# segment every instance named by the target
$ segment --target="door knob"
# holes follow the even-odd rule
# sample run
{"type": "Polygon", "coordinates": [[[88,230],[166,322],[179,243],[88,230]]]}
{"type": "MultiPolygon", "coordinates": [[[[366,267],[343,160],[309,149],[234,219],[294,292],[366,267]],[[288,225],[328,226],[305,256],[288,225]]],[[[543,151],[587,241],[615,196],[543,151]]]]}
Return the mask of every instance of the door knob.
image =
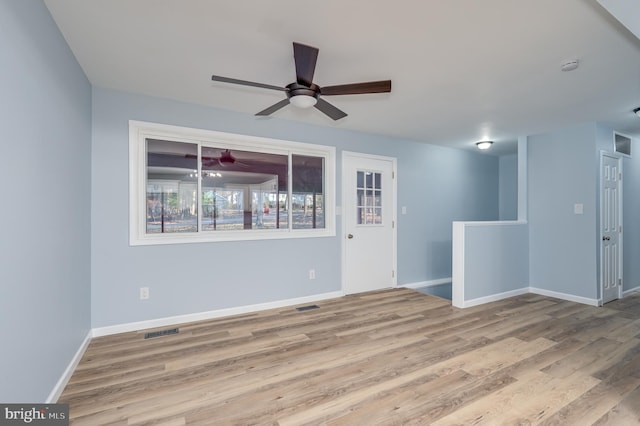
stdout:
{"type": "Polygon", "coordinates": [[[348,234],[347,237],[349,239],[353,239],[353,235],[352,234],[348,234]]]}
{"type": "Polygon", "coordinates": [[[609,241],[610,239],[611,238],[607,236],[603,236],[603,241],[609,241]]]}

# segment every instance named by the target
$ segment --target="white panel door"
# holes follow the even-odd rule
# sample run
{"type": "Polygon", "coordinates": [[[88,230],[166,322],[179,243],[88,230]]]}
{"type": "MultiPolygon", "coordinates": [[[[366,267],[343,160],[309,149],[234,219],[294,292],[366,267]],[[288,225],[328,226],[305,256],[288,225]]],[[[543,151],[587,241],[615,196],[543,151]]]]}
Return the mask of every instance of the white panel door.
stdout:
{"type": "Polygon", "coordinates": [[[395,271],[395,210],[395,159],[344,152],[343,157],[343,218],[344,224],[343,291],[347,294],[357,293],[394,287],[396,282],[395,271]]]}
{"type": "Polygon", "coordinates": [[[622,284],[621,263],[621,247],[620,243],[621,225],[621,179],[620,159],[602,153],[601,188],[601,286],[603,304],[619,298],[622,284]]]}

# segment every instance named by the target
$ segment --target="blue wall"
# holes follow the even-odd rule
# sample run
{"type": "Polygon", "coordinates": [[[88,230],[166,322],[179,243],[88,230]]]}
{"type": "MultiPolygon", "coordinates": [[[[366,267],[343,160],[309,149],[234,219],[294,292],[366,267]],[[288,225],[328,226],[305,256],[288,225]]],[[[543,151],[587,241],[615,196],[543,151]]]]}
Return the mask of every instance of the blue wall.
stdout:
{"type": "Polygon", "coordinates": [[[4,183],[0,221],[3,226],[0,241],[0,334],[3,338],[0,353],[0,402],[44,402],[65,370],[90,330],[90,184],[91,90],[88,82],[45,7],[41,1],[0,0],[0,50],[2,57],[0,72],[0,127],[2,131],[2,154],[0,158],[0,180],[4,183]]]}
{"type": "Polygon", "coordinates": [[[481,223],[456,224],[464,235],[462,257],[456,261],[463,262],[459,267],[464,268],[462,283],[454,282],[454,303],[458,302],[460,307],[472,305],[475,299],[491,298],[495,296],[526,289],[529,285],[528,227],[526,223],[520,222],[503,222],[481,223]],[[463,290],[463,294],[460,300],[456,300],[459,289],[463,290]]]}
{"type": "MultiPolygon", "coordinates": [[[[392,138],[330,128],[323,128],[275,119],[258,119],[250,115],[102,89],[93,88],[92,182],[92,326],[99,327],[295,298],[341,290],[341,240],[339,236],[327,238],[129,247],[128,239],[128,119],[337,146],[338,161],[343,150],[391,156],[398,158],[398,207],[407,206],[407,215],[398,215],[398,284],[408,284],[451,276],[451,221],[456,220],[496,220],[498,216],[498,161],[495,157],[392,138]],[[152,298],[146,301],[139,301],[138,288],[149,285],[152,298]],[[316,281],[307,280],[307,272],[312,266],[316,271],[316,281]]],[[[337,177],[337,201],[341,200],[341,178],[337,177]]],[[[338,216],[337,227],[340,234],[341,224],[338,216]]]]}
{"type": "Polygon", "coordinates": [[[518,220],[518,214],[518,154],[504,155],[499,157],[499,220],[518,220]]]}
{"type": "Polygon", "coordinates": [[[598,288],[597,273],[598,258],[597,253],[597,194],[598,168],[596,142],[596,124],[590,123],[563,129],[540,135],[528,137],[528,210],[530,253],[530,287],[593,299],[597,299],[598,288]],[[574,203],[583,203],[584,215],[574,215],[574,203]]]}
{"type": "Polygon", "coordinates": [[[637,140],[632,140],[632,156],[623,159],[623,264],[623,289],[626,290],[636,289],[640,290],[640,251],[640,212],[640,146],[638,146],[637,140]]]}

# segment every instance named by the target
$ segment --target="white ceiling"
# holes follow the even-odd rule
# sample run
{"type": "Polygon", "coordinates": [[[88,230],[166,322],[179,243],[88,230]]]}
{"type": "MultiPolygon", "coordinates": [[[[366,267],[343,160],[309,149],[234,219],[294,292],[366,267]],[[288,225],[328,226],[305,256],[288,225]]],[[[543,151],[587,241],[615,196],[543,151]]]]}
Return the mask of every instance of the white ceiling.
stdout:
{"type": "MultiPolygon", "coordinates": [[[[292,41],[320,48],[314,82],[321,86],[375,80],[392,79],[392,93],[326,97],[328,101],[349,114],[347,118],[334,122],[315,109],[302,110],[289,106],[262,120],[289,120],[411,139],[422,142],[472,149],[477,140],[494,139],[494,153],[500,153],[502,144],[512,146],[518,136],[538,133],[582,122],[598,121],[635,136],[640,135],[640,121],[631,111],[640,105],[640,41],[594,0],[325,0],[321,2],[308,0],[44,0],[92,85],[254,114],[285,97],[282,92],[210,81],[211,74],[281,86],[295,81],[292,41]],[[561,72],[561,63],[577,58],[581,66],[573,72],[561,72]]],[[[612,0],[634,3],[638,0],[612,0]]],[[[640,5],[634,7],[640,18],[640,5]]]]}

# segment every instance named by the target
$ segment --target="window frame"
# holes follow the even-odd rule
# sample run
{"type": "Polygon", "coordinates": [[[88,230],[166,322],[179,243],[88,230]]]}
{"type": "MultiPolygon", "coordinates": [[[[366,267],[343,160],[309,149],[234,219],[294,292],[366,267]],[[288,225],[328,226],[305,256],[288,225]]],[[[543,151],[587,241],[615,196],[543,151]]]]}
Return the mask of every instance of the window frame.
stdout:
{"type": "MultiPolygon", "coordinates": [[[[129,126],[129,246],[260,240],[326,237],[336,236],[335,204],[336,184],[336,147],[315,144],[207,130],[131,120],[129,126]],[[146,232],[146,204],[147,162],[146,139],[158,139],[176,142],[197,144],[199,155],[202,147],[225,148],[283,155],[288,155],[287,187],[289,220],[286,228],[276,229],[229,230],[221,231],[204,231],[200,229],[195,232],[150,234],[146,232]],[[324,158],[324,228],[308,228],[294,229],[291,206],[293,198],[292,155],[304,155],[324,158]]],[[[202,192],[200,180],[197,181],[199,224],[202,213],[202,192]]]]}

